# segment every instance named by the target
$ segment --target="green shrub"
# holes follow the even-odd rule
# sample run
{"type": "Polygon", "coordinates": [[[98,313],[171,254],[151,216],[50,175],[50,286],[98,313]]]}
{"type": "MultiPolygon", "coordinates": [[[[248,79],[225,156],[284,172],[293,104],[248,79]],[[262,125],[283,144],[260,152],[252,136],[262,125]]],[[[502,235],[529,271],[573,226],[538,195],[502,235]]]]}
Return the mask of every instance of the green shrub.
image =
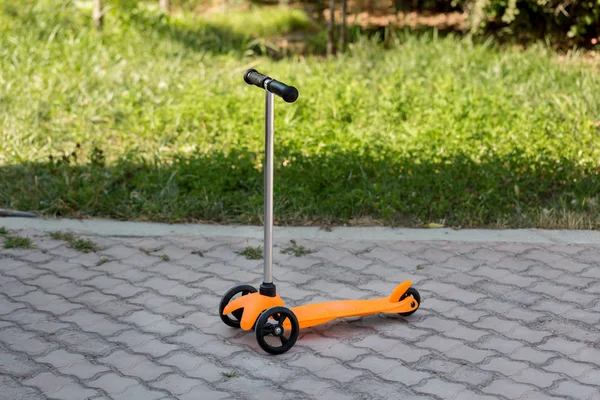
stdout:
{"type": "Polygon", "coordinates": [[[568,39],[576,43],[590,43],[590,39],[598,38],[600,34],[600,0],[575,0],[571,1],[557,0],[468,0],[466,6],[469,12],[470,27],[472,32],[480,32],[487,27],[491,26],[503,29],[505,33],[513,35],[538,35],[551,36],[558,39],[568,39]]]}

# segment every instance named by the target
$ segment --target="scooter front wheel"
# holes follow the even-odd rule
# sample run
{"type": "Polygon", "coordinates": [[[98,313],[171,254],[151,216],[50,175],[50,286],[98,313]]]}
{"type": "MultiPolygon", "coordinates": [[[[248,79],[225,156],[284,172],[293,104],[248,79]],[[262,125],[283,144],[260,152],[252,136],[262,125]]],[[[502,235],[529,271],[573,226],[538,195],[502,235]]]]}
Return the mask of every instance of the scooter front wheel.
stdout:
{"type": "Polygon", "coordinates": [[[243,309],[239,309],[234,311],[229,315],[223,315],[223,311],[228,304],[236,295],[241,294],[242,296],[253,293],[257,293],[257,289],[250,285],[244,284],[240,285],[237,285],[228,290],[225,294],[221,300],[219,307],[219,315],[222,321],[227,325],[234,328],[240,328],[240,324],[242,317],[243,313],[243,309]]]}
{"type": "Polygon", "coordinates": [[[290,309],[280,306],[276,306],[266,310],[261,314],[256,323],[255,330],[256,339],[260,347],[268,353],[276,355],[285,353],[294,346],[299,336],[299,323],[296,316],[290,309]],[[289,329],[284,327],[285,322],[289,320],[290,325],[289,329]]]}

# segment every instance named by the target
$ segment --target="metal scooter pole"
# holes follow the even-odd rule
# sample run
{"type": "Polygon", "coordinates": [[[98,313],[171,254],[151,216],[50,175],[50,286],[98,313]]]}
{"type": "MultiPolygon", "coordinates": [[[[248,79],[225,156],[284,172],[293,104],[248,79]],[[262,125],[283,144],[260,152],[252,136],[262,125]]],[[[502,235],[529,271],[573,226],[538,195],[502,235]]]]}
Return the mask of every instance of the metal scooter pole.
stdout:
{"type": "Polygon", "coordinates": [[[244,75],[244,79],[246,83],[259,87],[265,90],[266,94],[265,115],[265,149],[264,172],[264,273],[263,282],[260,286],[260,294],[265,296],[276,297],[276,288],[273,282],[273,241],[272,237],[273,227],[273,163],[274,147],[273,143],[274,137],[274,95],[280,96],[285,102],[291,103],[297,100],[298,96],[298,92],[296,88],[285,84],[260,73],[253,69],[249,69],[244,75]]]}
{"type": "Polygon", "coordinates": [[[269,91],[266,87],[267,81],[265,83],[266,100],[265,117],[265,138],[264,183],[264,275],[263,282],[269,284],[273,284],[273,266],[272,262],[273,252],[273,240],[272,236],[273,226],[273,166],[274,146],[273,142],[274,138],[274,94],[269,91]]]}

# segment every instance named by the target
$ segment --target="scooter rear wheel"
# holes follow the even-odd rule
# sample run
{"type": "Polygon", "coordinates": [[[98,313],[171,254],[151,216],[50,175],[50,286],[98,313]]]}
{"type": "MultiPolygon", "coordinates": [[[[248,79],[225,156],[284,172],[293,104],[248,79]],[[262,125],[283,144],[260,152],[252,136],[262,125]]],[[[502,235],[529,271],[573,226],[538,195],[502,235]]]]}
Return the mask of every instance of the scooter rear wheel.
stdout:
{"type": "Polygon", "coordinates": [[[399,301],[401,301],[408,297],[411,297],[416,300],[417,304],[417,308],[411,311],[403,313],[399,313],[399,315],[403,316],[407,316],[411,315],[417,311],[420,306],[421,302],[421,298],[419,293],[415,288],[411,287],[400,297],[399,301]]]}
{"type": "Polygon", "coordinates": [[[225,294],[221,300],[219,307],[219,315],[222,321],[227,325],[234,328],[240,328],[240,324],[242,317],[243,313],[243,309],[238,309],[227,315],[223,315],[223,311],[230,301],[237,295],[241,293],[242,296],[253,293],[257,293],[257,289],[250,285],[243,284],[241,285],[237,285],[228,290],[225,294]]]}

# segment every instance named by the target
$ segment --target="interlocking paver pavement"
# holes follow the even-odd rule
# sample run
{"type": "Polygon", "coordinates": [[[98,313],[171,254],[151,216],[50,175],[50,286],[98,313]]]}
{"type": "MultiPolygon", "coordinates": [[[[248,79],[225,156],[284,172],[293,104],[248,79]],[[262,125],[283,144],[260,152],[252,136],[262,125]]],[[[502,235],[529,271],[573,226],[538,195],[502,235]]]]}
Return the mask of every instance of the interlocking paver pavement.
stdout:
{"type": "Polygon", "coordinates": [[[235,237],[167,237],[155,238],[87,236],[103,248],[96,253],[81,253],[37,230],[14,232],[31,237],[36,249],[4,249],[0,238],[0,399],[6,399],[288,399],[577,399],[600,400],[600,245],[559,245],[497,242],[312,240],[299,238],[296,243],[314,251],[297,257],[279,252],[290,243],[276,241],[275,278],[280,294],[288,306],[323,300],[387,296],[403,280],[412,279],[424,299],[420,311],[406,318],[386,314],[335,322],[303,330],[295,348],[280,356],[269,356],[257,346],[253,333],[231,329],[221,322],[216,311],[223,292],[236,283],[261,284],[262,263],[239,254],[247,245],[260,245],[260,240],[235,237]]]}

